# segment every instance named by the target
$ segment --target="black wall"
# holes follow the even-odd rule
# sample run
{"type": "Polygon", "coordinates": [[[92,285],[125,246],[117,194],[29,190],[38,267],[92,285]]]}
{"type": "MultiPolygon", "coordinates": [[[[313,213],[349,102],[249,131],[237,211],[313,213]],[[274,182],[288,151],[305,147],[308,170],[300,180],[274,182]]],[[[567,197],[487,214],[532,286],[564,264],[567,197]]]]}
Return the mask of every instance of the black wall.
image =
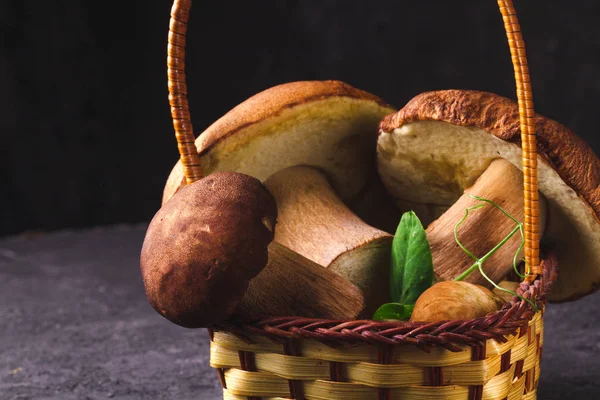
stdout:
{"type": "MultiPolygon", "coordinates": [[[[0,134],[0,235],[29,230],[52,229],[149,220],[159,206],[164,182],[177,158],[167,102],[165,52],[170,1],[148,0],[107,1],[3,0],[0,4],[0,134]]],[[[190,23],[188,64],[191,108],[195,131],[201,131],[222,114],[256,92],[276,84],[296,80],[337,78],[376,94],[399,107],[421,91],[449,88],[466,88],[490,91],[514,98],[512,70],[501,20],[494,0],[437,1],[373,0],[351,0],[258,1],[196,1],[190,23]]],[[[530,58],[536,110],[573,128],[600,154],[600,141],[597,134],[598,104],[600,97],[600,3],[596,0],[519,0],[517,4],[530,58]]]]}

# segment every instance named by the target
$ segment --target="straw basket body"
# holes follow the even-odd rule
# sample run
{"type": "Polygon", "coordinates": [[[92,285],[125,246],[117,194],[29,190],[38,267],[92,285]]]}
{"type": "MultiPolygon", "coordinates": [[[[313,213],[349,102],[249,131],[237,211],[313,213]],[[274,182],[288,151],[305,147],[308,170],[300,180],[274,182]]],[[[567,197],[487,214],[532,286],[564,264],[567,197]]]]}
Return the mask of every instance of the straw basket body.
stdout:
{"type": "Polygon", "coordinates": [[[224,399],[288,399],[292,398],[361,400],[392,399],[414,400],[421,399],[449,399],[456,400],[479,399],[499,400],[535,399],[540,372],[540,360],[543,343],[543,312],[539,312],[514,335],[507,335],[505,342],[492,339],[469,345],[459,345],[452,351],[440,346],[431,348],[428,352],[409,344],[388,345],[384,344],[366,344],[332,347],[325,342],[313,339],[289,339],[279,343],[261,335],[249,336],[250,342],[228,332],[216,332],[212,335],[210,364],[218,369],[224,389],[224,399]]]}
{"type": "Polygon", "coordinates": [[[515,297],[499,311],[474,320],[425,323],[358,321],[337,321],[289,317],[266,318],[247,325],[239,324],[225,325],[210,331],[211,343],[210,365],[217,369],[224,391],[224,399],[319,399],[324,400],[389,399],[415,400],[419,399],[472,400],[535,399],[543,345],[543,314],[546,294],[557,273],[557,259],[550,253],[542,263],[543,276],[531,284],[522,282],[516,293],[527,299],[535,299],[539,311],[534,311],[530,304],[515,297]]]}
{"type": "MultiPolygon", "coordinates": [[[[297,317],[273,317],[247,323],[232,321],[211,330],[211,366],[218,371],[226,399],[342,399],[347,400],[392,399],[415,400],[419,399],[472,400],[535,399],[543,344],[543,313],[547,294],[556,275],[556,259],[549,253],[540,264],[536,138],[532,97],[524,44],[512,0],[497,0],[502,15],[513,62],[520,118],[524,184],[524,230],[527,273],[517,292],[525,301],[516,296],[499,311],[474,320],[425,323],[320,320],[297,317]]],[[[191,0],[175,0],[171,15],[168,52],[168,71],[171,111],[186,181],[190,183],[203,177],[189,114],[185,78],[185,36],[191,0]]]]}

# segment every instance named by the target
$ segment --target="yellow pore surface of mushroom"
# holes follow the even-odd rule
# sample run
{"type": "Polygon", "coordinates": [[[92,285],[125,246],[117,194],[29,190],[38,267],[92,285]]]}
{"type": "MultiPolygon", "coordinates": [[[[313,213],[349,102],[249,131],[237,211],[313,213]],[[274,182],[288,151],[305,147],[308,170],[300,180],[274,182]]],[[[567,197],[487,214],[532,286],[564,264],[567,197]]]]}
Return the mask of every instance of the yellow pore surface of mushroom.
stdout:
{"type": "Polygon", "coordinates": [[[467,320],[482,317],[489,313],[496,311],[502,308],[504,301],[485,287],[461,281],[444,281],[435,284],[421,294],[416,303],[410,321],[413,322],[436,322],[450,320],[467,320]]]}

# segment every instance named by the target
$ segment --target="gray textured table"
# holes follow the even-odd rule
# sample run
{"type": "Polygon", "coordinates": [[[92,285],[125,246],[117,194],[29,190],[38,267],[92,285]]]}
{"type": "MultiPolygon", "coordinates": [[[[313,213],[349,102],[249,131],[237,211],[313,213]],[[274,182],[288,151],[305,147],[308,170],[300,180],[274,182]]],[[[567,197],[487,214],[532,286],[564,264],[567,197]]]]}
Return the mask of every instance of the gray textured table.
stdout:
{"type": "MultiPolygon", "coordinates": [[[[0,399],[199,399],[206,400],[221,399],[220,387],[216,375],[208,366],[208,338],[205,330],[189,330],[175,326],[158,316],[146,302],[138,267],[138,257],[146,226],[119,226],[88,231],[16,236],[0,239],[0,399]]],[[[595,294],[575,303],[549,306],[545,319],[545,341],[539,399],[598,399],[600,395],[600,294],[595,294]]]]}

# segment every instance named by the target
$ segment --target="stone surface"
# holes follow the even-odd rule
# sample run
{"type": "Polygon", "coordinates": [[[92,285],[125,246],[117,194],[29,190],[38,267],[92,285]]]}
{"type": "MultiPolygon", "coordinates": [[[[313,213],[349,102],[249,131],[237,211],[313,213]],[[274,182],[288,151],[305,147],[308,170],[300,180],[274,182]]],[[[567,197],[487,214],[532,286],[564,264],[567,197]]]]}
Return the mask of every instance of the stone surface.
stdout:
{"type": "MultiPolygon", "coordinates": [[[[205,330],[189,330],[173,325],[154,312],[146,301],[138,268],[138,259],[146,225],[132,227],[126,226],[80,231],[66,231],[49,234],[7,237],[0,240],[0,399],[122,399],[193,399],[212,400],[221,399],[221,389],[216,374],[208,365],[208,338],[205,330]]],[[[545,319],[545,342],[539,398],[545,400],[598,398],[600,390],[600,324],[598,317],[600,294],[595,294],[575,303],[549,306],[545,319]]]]}

